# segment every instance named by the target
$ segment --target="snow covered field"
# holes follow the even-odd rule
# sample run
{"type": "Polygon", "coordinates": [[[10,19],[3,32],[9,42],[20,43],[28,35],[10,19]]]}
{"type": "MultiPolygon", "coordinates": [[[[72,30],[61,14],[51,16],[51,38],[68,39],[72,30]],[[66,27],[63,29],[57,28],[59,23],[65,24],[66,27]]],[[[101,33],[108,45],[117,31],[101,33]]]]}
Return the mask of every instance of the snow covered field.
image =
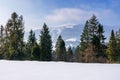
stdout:
{"type": "Polygon", "coordinates": [[[0,80],[120,80],[120,64],[91,64],[77,63],[73,63],[57,62],[45,62],[29,61],[7,61],[1,60],[0,63],[0,80]]]}

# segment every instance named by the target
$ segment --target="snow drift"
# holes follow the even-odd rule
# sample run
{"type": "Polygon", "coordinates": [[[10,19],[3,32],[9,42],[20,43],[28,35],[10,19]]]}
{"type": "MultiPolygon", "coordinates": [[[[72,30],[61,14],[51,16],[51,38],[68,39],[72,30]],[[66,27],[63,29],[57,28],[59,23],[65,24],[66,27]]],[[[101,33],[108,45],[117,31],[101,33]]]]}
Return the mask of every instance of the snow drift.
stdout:
{"type": "Polygon", "coordinates": [[[57,62],[45,62],[29,61],[7,61],[1,60],[0,63],[0,80],[119,80],[120,78],[120,64],[93,64],[77,63],[73,63],[57,62]]]}

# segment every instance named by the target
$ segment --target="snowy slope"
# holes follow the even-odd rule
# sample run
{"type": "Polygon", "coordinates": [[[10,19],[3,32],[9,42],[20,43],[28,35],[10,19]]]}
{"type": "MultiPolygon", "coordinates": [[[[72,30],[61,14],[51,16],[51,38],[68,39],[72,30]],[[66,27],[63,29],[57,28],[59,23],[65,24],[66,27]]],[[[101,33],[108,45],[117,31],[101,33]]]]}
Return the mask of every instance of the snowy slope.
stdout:
{"type": "MultiPolygon", "coordinates": [[[[64,40],[66,44],[66,46],[72,46],[76,47],[79,43],[80,37],[81,34],[83,29],[83,25],[78,24],[80,25],[70,24],[68,25],[63,25],[55,27],[50,27],[50,33],[52,37],[53,46],[55,46],[56,41],[59,35],[62,35],[62,37],[64,40]]],[[[39,39],[40,31],[42,30],[38,29],[36,30],[34,30],[34,31],[36,35],[37,40],[39,41],[39,39]]],[[[26,32],[25,35],[24,39],[25,37],[25,42],[28,38],[29,32],[26,32]]]]}
{"type": "Polygon", "coordinates": [[[0,60],[0,80],[119,80],[120,78],[120,64],[89,64],[77,63],[73,63],[57,62],[45,62],[29,61],[6,61],[2,60],[1,62],[0,60]]]}
{"type": "MultiPolygon", "coordinates": [[[[54,46],[59,35],[62,35],[62,39],[63,38],[65,42],[67,47],[70,46],[77,47],[75,46],[79,45],[80,40],[80,36],[82,33],[84,26],[85,25],[79,24],[66,24],[68,25],[63,25],[54,27],[50,27],[50,33],[52,37],[53,43],[54,46]]],[[[106,41],[108,42],[111,31],[113,29],[116,31],[119,29],[118,26],[113,26],[115,27],[105,25],[104,27],[105,35],[105,37],[108,39],[106,41]]],[[[38,41],[39,39],[40,31],[42,30],[38,29],[33,31],[35,32],[36,35],[38,41]]],[[[25,37],[25,42],[28,38],[29,32],[26,32],[25,35],[24,39],[25,37]]]]}

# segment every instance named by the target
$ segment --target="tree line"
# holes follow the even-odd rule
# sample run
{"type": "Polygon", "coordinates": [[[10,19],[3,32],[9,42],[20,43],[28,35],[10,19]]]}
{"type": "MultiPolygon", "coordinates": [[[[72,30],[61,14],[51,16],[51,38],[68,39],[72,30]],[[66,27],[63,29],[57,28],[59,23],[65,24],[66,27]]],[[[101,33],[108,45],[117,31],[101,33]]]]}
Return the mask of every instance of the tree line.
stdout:
{"type": "Polygon", "coordinates": [[[48,26],[44,23],[44,24],[40,33],[39,40],[38,42],[35,36],[35,32],[32,31],[34,30],[30,30],[27,42],[24,41],[24,33],[25,33],[24,29],[24,25],[23,16],[19,16],[16,12],[11,13],[11,17],[7,22],[5,27],[4,28],[1,24],[0,29],[0,59],[13,60],[29,60],[48,61],[57,61],[76,62],[95,63],[119,63],[120,61],[120,30],[119,30],[116,32],[115,33],[113,29],[111,32],[110,38],[108,43],[105,42],[106,36],[105,38],[104,31],[105,33],[103,25],[99,22],[96,16],[94,15],[89,19],[86,22],[83,30],[81,35],[80,41],[80,45],[79,43],[74,52],[71,46],[70,46],[67,48],[66,48],[64,40],[63,40],[61,35],[59,35],[55,46],[55,50],[53,50],[52,41],[50,33],[48,26]]]}

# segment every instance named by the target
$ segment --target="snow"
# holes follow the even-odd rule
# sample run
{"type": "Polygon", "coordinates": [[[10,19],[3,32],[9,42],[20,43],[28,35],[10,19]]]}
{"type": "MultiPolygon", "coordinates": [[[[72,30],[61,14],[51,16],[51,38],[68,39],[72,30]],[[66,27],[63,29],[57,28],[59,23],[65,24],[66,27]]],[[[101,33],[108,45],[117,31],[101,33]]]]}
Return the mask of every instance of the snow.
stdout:
{"type": "Polygon", "coordinates": [[[120,78],[120,64],[93,64],[77,63],[73,63],[57,62],[45,62],[29,61],[11,61],[1,60],[0,63],[0,80],[119,80],[120,78]]]}
{"type": "Polygon", "coordinates": [[[78,40],[75,38],[70,38],[65,41],[69,42],[76,42],[78,40]]]}

